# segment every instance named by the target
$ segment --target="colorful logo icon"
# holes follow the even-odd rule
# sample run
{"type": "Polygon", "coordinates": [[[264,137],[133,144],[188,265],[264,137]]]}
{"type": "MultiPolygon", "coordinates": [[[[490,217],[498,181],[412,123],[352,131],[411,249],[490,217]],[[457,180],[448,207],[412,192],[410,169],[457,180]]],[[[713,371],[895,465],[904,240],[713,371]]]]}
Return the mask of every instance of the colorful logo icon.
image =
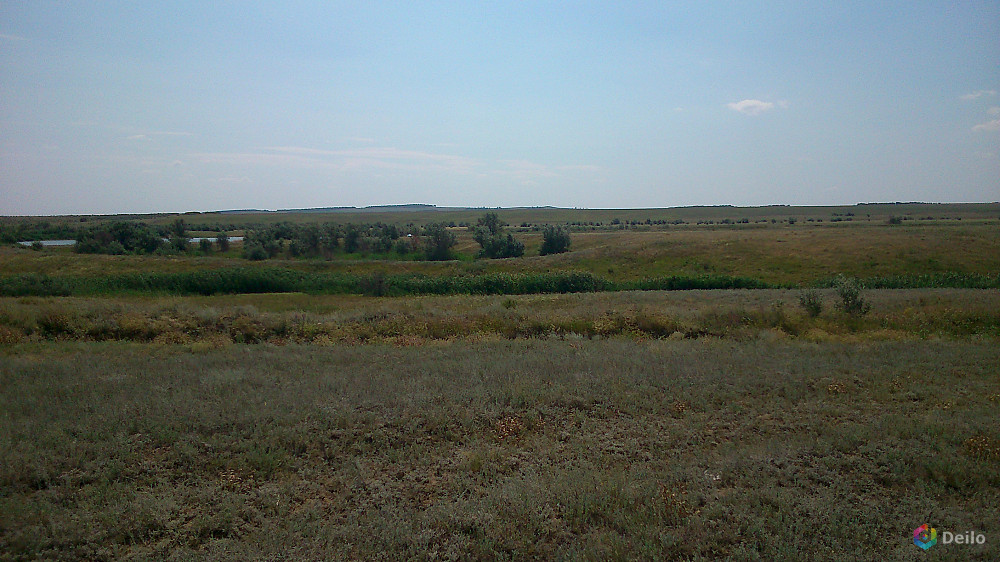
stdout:
{"type": "Polygon", "coordinates": [[[926,524],[914,529],[913,536],[914,544],[922,549],[926,550],[933,546],[937,543],[937,534],[936,529],[930,527],[926,524]]]}

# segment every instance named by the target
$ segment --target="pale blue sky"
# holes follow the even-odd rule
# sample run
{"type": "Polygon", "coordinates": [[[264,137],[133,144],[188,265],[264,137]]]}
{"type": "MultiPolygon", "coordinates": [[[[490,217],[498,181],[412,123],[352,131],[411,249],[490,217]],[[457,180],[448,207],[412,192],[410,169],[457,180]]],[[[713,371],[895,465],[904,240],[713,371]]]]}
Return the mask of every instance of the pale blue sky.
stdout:
{"type": "Polygon", "coordinates": [[[451,206],[657,207],[700,204],[845,204],[874,201],[997,201],[1000,192],[1000,2],[631,2],[418,3],[268,2],[31,2],[0,2],[0,214],[105,213],[423,203],[451,206]]]}

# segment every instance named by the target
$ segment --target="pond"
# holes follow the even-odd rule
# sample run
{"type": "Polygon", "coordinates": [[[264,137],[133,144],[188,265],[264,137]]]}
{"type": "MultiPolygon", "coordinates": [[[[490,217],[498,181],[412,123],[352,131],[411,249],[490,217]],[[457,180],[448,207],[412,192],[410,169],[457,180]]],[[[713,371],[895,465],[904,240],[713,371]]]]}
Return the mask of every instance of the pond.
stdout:
{"type": "MultiPolygon", "coordinates": [[[[76,240],[41,240],[40,243],[44,246],[70,246],[75,244],[76,240]]],[[[190,243],[195,244],[199,243],[202,239],[213,241],[213,242],[217,239],[214,237],[194,237],[189,239],[190,243]]],[[[242,241],[244,237],[240,236],[229,236],[229,242],[238,242],[242,241]]],[[[31,246],[35,241],[20,241],[19,244],[26,246],[31,246]]]]}

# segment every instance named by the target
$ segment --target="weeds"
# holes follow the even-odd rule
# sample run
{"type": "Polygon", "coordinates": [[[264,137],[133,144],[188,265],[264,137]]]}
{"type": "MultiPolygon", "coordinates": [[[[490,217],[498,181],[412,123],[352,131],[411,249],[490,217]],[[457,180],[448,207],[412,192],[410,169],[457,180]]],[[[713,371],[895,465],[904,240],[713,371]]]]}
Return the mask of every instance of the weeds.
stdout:
{"type": "Polygon", "coordinates": [[[819,316],[822,312],[823,308],[823,302],[818,292],[814,290],[809,290],[802,292],[799,296],[799,302],[801,307],[809,316],[814,318],[819,316]]]}
{"type": "Polygon", "coordinates": [[[865,315],[871,310],[871,304],[861,296],[861,287],[857,280],[849,278],[840,275],[834,284],[840,300],[837,307],[843,312],[850,315],[861,316],[865,315]]]}

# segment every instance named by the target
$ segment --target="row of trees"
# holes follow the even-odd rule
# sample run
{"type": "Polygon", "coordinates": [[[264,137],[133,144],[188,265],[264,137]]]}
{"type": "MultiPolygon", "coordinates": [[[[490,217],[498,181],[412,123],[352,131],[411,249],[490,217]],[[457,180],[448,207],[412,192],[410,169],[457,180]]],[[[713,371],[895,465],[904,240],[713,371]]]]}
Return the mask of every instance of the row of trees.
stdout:
{"type": "MultiPolygon", "coordinates": [[[[478,254],[479,258],[500,258],[519,257],[523,256],[525,248],[523,243],[519,241],[510,233],[506,231],[507,224],[502,221],[496,213],[488,213],[479,219],[474,227],[470,227],[473,233],[474,240],[479,243],[481,248],[478,254]]],[[[547,225],[543,229],[543,243],[540,251],[540,255],[556,254],[568,251],[571,243],[569,230],[563,226],[547,225]]]]}
{"type": "Polygon", "coordinates": [[[391,224],[376,223],[370,224],[318,224],[297,225],[289,223],[281,223],[256,230],[247,231],[244,241],[244,258],[255,260],[272,258],[285,253],[291,257],[329,257],[338,252],[350,254],[367,253],[408,255],[430,260],[446,260],[452,258],[451,249],[458,241],[444,224],[437,223],[419,227],[410,225],[403,227],[391,224]]]}
{"type": "MultiPolygon", "coordinates": [[[[247,231],[244,240],[244,257],[253,260],[261,260],[286,255],[290,257],[329,257],[338,252],[350,254],[387,254],[392,253],[429,260],[446,260],[454,258],[452,250],[458,240],[447,223],[434,223],[420,227],[410,224],[402,227],[378,222],[369,224],[307,224],[279,223],[247,231]]],[[[524,243],[516,239],[496,213],[488,213],[478,219],[476,224],[468,227],[480,248],[477,257],[494,259],[524,256],[524,243]]],[[[569,230],[565,227],[548,225],[544,228],[541,256],[568,251],[570,244],[569,230]]]]}
{"type": "MultiPolygon", "coordinates": [[[[335,253],[357,253],[396,254],[430,260],[446,260],[455,258],[452,251],[457,242],[456,234],[444,223],[434,223],[419,227],[410,224],[402,227],[392,224],[377,223],[365,224],[295,224],[285,222],[245,231],[243,256],[254,261],[286,255],[290,257],[330,257],[335,253]]],[[[141,222],[118,221],[77,230],[75,251],[82,253],[129,254],[171,253],[193,251],[183,218],[168,225],[155,227],[141,222]]],[[[524,256],[525,245],[507,230],[507,226],[496,213],[487,213],[469,228],[473,238],[481,247],[476,257],[493,259],[524,256]]],[[[568,227],[548,225],[543,228],[543,243],[539,254],[546,255],[568,251],[571,242],[568,227]]],[[[229,236],[220,231],[214,242],[210,239],[200,239],[197,249],[206,254],[217,246],[220,251],[229,251],[229,236]]]]}
{"type": "MultiPolygon", "coordinates": [[[[190,243],[183,219],[178,219],[166,227],[153,227],[145,223],[137,222],[118,221],[78,230],[75,235],[76,243],[73,250],[79,253],[120,255],[125,254],[144,254],[190,252],[195,250],[190,243]]],[[[224,232],[220,232],[214,241],[206,239],[200,240],[197,249],[203,253],[210,253],[216,245],[220,251],[227,251],[229,247],[229,236],[224,232]]]]}

